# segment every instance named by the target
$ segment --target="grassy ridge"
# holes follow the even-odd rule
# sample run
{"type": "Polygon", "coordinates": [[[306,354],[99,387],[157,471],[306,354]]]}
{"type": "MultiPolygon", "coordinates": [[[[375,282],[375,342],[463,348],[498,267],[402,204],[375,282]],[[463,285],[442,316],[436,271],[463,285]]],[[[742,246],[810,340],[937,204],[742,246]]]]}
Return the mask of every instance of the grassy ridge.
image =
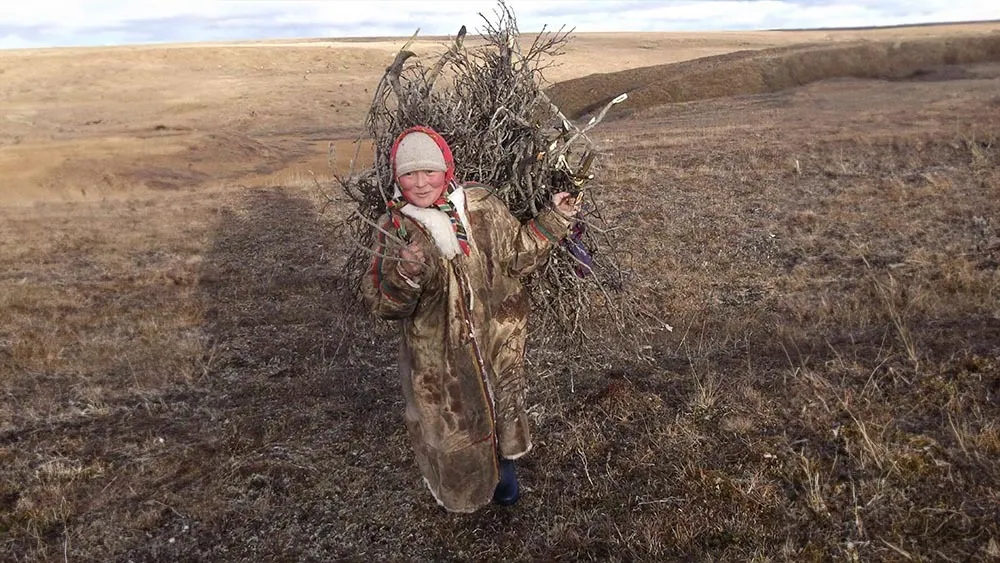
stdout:
{"type": "Polygon", "coordinates": [[[552,87],[549,93],[566,115],[577,118],[600,109],[610,100],[624,92],[629,93],[629,103],[621,108],[628,113],[666,104],[713,98],[776,92],[823,80],[841,78],[898,79],[945,65],[958,65],[1000,61],[1000,35],[994,33],[979,36],[850,42],[833,44],[810,44],[759,50],[741,51],[691,61],[592,75],[560,82],[552,87]]]}

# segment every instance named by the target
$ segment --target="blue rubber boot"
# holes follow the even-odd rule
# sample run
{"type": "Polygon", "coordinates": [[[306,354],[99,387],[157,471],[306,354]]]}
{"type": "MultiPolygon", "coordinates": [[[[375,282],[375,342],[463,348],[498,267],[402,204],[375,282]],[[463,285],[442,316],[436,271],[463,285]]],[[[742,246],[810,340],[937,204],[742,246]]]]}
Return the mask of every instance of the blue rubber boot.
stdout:
{"type": "Polygon", "coordinates": [[[505,506],[509,506],[515,504],[519,498],[519,486],[515,471],[515,465],[513,460],[500,459],[500,469],[499,467],[500,478],[494,493],[493,502],[498,505],[505,506]]]}

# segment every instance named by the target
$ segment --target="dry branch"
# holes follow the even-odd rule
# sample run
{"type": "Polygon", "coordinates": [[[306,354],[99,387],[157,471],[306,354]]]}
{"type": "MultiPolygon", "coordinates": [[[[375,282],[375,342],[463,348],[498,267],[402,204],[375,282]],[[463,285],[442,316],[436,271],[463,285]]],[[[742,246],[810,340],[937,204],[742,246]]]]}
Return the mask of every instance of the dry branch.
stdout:
{"type": "MultiPolygon", "coordinates": [[[[357,213],[346,220],[347,235],[362,246],[372,244],[371,222],[384,213],[393,182],[388,156],[397,134],[414,125],[428,125],[442,134],[453,149],[457,178],[489,185],[519,220],[526,221],[550,204],[552,194],[565,191],[587,195],[576,240],[593,260],[589,265],[573,254],[567,242],[557,248],[544,268],[528,281],[536,310],[543,312],[533,319],[536,337],[558,335],[587,336],[584,327],[604,311],[608,322],[637,342],[635,330],[648,327],[625,283],[634,276],[615,242],[623,227],[606,225],[600,211],[604,188],[596,178],[597,162],[602,152],[586,133],[603,119],[612,106],[626,100],[624,94],[613,100],[582,129],[573,124],[542,90],[542,71],[568,42],[570,31],[541,31],[526,49],[521,48],[516,20],[511,9],[501,2],[492,21],[484,15],[480,46],[470,48],[465,43],[465,25],[440,57],[427,67],[406,43],[389,65],[374,94],[366,126],[375,152],[373,168],[338,179],[345,193],[357,204],[357,213]]],[[[359,279],[369,259],[366,253],[355,250],[347,265],[359,279]]]]}

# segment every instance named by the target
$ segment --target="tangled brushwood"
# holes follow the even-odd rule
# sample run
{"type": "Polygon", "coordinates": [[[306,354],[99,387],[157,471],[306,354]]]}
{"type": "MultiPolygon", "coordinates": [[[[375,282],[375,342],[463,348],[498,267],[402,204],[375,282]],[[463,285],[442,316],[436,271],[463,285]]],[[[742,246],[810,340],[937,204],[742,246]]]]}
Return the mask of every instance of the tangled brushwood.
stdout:
{"type": "Polygon", "coordinates": [[[375,221],[384,213],[394,185],[388,156],[395,136],[412,125],[427,125],[441,133],[451,146],[455,159],[457,179],[489,185],[521,222],[529,219],[550,204],[552,194],[564,191],[575,193],[584,205],[576,228],[528,282],[533,304],[533,337],[545,340],[560,335],[589,341],[588,328],[596,329],[595,322],[610,323],[631,338],[649,324],[628,289],[633,274],[627,266],[628,257],[616,244],[617,229],[609,227],[601,214],[602,186],[596,177],[601,151],[587,134],[613,106],[627,98],[624,94],[610,102],[582,128],[569,121],[542,90],[542,71],[569,41],[569,32],[542,30],[526,50],[521,50],[515,16],[502,2],[493,21],[487,18],[475,47],[466,46],[464,25],[445,52],[428,67],[409,48],[413,40],[402,47],[380,81],[366,121],[375,156],[373,168],[336,178],[345,192],[358,206],[343,225],[356,247],[346,266],[357,280],[370,263],[375,221]]]}

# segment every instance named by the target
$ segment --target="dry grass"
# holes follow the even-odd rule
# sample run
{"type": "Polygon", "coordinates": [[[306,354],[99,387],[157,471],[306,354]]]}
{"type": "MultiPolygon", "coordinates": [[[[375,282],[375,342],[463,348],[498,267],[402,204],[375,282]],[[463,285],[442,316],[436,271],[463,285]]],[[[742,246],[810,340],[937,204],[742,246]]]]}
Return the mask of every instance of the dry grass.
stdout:
{"type": "Polygon", "coordinates": [[[297,145],[284,132],[308,123],[274,117],[274,132],[251,135],[253,149],[204,170],[212,180],[199,189],[139,190],[118,198],[0,207],[0,551],[13,561],[78,560],[720,560],[987,560],[998,557],[1000,489],[1000,230],[997,66],[982,63],[940,80],[837,80],[786,91],[654,107],[601,129],[615,154],[601,162],[612,221],[634,229],[627,239],[639,290],[673,331],[656,337],[647,362],[581,349],[531,351],[536,450],[520,464],[525,496],[514,509],[487,508],[467,518],[443,514],[423,489],[406,443],[394,366],[395,336],[350,310],[339,271],[344,256],[311,178],[325,165],[325,142],[317,136],[297,145]]]}

